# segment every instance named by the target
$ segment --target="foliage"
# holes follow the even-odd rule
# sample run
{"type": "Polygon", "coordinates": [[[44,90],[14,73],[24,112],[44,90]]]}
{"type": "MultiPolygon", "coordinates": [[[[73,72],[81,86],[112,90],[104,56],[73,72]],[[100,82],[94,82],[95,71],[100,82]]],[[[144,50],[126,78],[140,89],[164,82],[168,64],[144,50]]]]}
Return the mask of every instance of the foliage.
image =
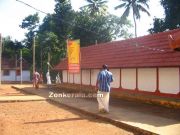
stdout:
{"type": "Polygon", "coordinates": [[[7,37],[3,38],[3,47],[2,56],[8,58],[13,58],[19,53],[20,49],[24,48],[23,47],[22,43],[17,41],[18,40],[13,41],[8,35],[7,37]]]}
{"type": "Polygon", "coordinates": [[[154,33],[159,32],[163,32],[166,28],[164,24],[164,22],[165,24],[164,19],[155,18],[154,17],[153,22],[154,20],[153,25],[155,27],[148,30],[151,34],[154,33]]]}
{"type": "MultiPolygon", "coordinates": [[[[118,17],[107,13],[105,14],[92,14],[85,9],[81,9],[81,11],[76,12],[72,9],[71,5],[70,0],[55,0],[56,3],[54,11],[56,11],[52,14],[47,14],[43,21],[41,25],[38,25],[39,19],[38,14],[30,15],[23,20],[22,23],[21,28],[24,28],[28,30],[28,33],[26,33],[25,47],[27,47],[23,49],[25,56],[29,55],[28,59],[29,63],[32,63],[32,37],[36,34],[36,68],[41,69],[45,74],[47,70],[48,53],[50,53],[51,58],[50,56],[51,62],[49,63],[53,66],[57,64],[60,60],[66,56],[66,40],[70,38],[71,39],[80,39],[81,43],[81,46],[85,46],[93,44],[97,41],[99,43],[110,41],[120,37],[127,38],[131,36],[128,32],[127,28],[131,27],[130,21],[126,20],[122,20],[118,17]]],[[[99,0],[97,2],[105,3],[105,1],[99,0]]]]}
{"type": "Polygon", "coordinates": [[[24,18],[21,25],[20,26],[21,28],[29,30],[27,31],[29,32],[24,35],[27,37],[24,41],[24,42],[26,46],[26,47],[30,49],[32,46],[32,42],[34,35],[35,37],[35,32],[37,32],[38,22],[39,24],[39,17],[37,12],[36,14],[32,15],[30,15],[24,18]]]}
{"type": "Polygon", "coordinates": [[[127,18],[129,15],[131,8],[133,13],[133,17],[135,28],[135,37],[137,37],[136,19],[140,19],[141,18],[140,13],[140,11],[147,13],[147,15],[151,16],[150,15],[150,14],[147,10],[146,8],[150,9],[149,8],[149,7],[147,3],[149,0],[125,0],[121,1],[121,0],[119,1],[124,2],[114,8],[116,9],[123,8],[125,8],[125,10],[122,16],[121,15],[122,20],[127,18]]]}
{"type": "Polygon", "coordinates": [[[73,31],[72,36],[74,39],[80,39],[81,45],[81,47],[91,45],[97,43],[95,42],[100,43],[107,42],[120,37],[124,37],[125,38],[130,37],[130,34],[127,33],[127,29],[124,27],[131,27],[130,23],[126,20],[127,21],[123,22],[117,16],[111,15],[109,14],[105,16],[97,15],[92,18],[87,12],[81,12],[79,13],[78,13],[76,18],[74,27],[73,31]]]}
{"type": "Polygon", "coordinates": [[[151,33],[155,33],[165,31],[168,29],[171,30],[176,28],[180,28],[180,13],[179,15],[180,9],[180,4],[179,0],[161,0],[161,4],[164,8],[165,12],[165,18],[163,19],[156,18],[154,19],[153,28],[149,29],[150,34],[151,33]]]}
{"type": "Polygon", "coordinates": [[[165,21],[167,28],[172,29],[180,27],[180,13],[179,15],[180,9],[180,4],[179,0],[161,0],[161,6],[162,4],[165,10],[165,12],[166,18],[165,16],[165,21]]]}
{"type": "Polygon", "coordinates": [[[88,4],[82,7],[81,8],[82,12],[83,11],[89,12],[91,16],[98,15],[105,15],[107,12],[107,4],[106,6],[107,0],[85,0],[89,3],[88,4]]]}

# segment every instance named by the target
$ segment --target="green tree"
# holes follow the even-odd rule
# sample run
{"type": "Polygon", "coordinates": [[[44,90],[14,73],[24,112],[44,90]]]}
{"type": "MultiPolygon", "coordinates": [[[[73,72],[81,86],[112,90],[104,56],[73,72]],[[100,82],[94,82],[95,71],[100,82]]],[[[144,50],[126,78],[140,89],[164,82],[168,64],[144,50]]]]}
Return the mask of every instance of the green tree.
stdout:
{"type": "Polygon", "coordinates": [[[80,39],[81,47],[91,45],[96,43],[102,43],[117,39],[117,38],[121,37],[125,38],[129,38],[131,36],[128,32],[127,28],[131,27],[131,25],[128,20],[123,21],[118,17],[114,15],[111,15],[109,14],[105,16],[97,15],[93,17],[93,18],[88,15],[90,14],[84,11],[83,13],[82,11],[78,14],[77,14],[73,31],[72,36],[75,39],[80,39]]]}
{"type": "Polygon", "coordinates": [[[178,0],[161,0],[161,6],[162,4],[165,10],[165,22],[168,29],[170,29],[179,28],[180,26],[180,16],[179,11],[180,13],[180,1],[178,0]]]}
{"type": "Polygon", "coordinates": [[[124,3],[122,3],[119,5],[115,7],[115,9],[124,8],[125,8],[125,10],[122,16],[120,17],[123,19],[127,18],[129,15],[131,9],[132,9],[133,17],[134,24],[135,28],[135,37],[137,37],[137,28],[136,19],[140,19],[141,18],[140,13],[140,11],[147,13],[148,16],[150,16],[150,14],[146,8],[150,9],[149,8],[149,5],[146,3],[150,0],[119,0],[124,3]]]}
{"type": "Polygon", "coordinates": [[[3,39],[3,49],[2,53],[4,57],[11,58],[17,57],[17,55],[19,52],[19,50],[23,48],[23,47],[22,43],[16,40],[14,41],[8,36],[4,38],[3,39]]]}
{"type": "Polygon", "coordinates": [[[153,28],[149,29],[150,34],[151,33],[155,33],[164,31],[168,29],[173,30],[171,29],[180,28],[180,13],[179,15],[180,9],[180,4],[179,0],[161,0],[161,4],[164,8],[165,12],[165,18],[161,19],[159,18],[155,18],[153,24],[153,28]]]}
{"type": "Polygon", "coordinates": [[[106,4],[107,2],[107,0],[87,0],[85,1],[89,3],[88,4],[82,7],[81,6],[81,10],[87,10],[85,11],[90,12],[91,15],[95,15],[99,14],[104,15],[107,13],[107,8],[108,8],[106,4]]]}
{"type": "Polygon", "coordinates": [[[70,37],[72,29],[72,27],[71,23],[73,22],[74,18],[74,13],[75,13],[72,9],[71,5],[70,0],[54,0],[56,1],[55,10],[54,8],[55,13],[53,18],[54,18],[56,28],[55,31],[54,31],[59,38],[59,39],[63,39],[65,40],[69,37],[70,37]]]}
{"type": "Polygon", "coordinates": [[[37,30],[39,22],[39,17],[37,12],[36,14],[32,15],[30,15],[24,18],[21,25],[19,26],[23,29],[27,29],[28,31],[29,32],[25,34],[26,38],[24,41],[25,45],[27,46],[25,47],[31,48],[32,46],[32,41],[35,34],[36,31],[37,33],[37,30]]]}
{"type": "Polygon", "coordinates": [[[153,28],[151,28],[148,30],[152,35],[152,33],[163,32],[166,28],[165,24],[164,26],[165,22],[164,19],[156,18],[154,18],[153,21],[154,21],[153,24],[153,28]]]}

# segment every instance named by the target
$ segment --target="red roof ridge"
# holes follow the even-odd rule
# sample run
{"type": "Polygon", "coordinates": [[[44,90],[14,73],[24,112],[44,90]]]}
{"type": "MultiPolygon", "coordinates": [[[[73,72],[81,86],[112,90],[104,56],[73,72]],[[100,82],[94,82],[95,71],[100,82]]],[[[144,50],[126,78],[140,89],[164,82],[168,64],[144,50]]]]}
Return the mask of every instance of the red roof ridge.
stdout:
{"type": "MultiPolygon", "coordinates": [[[[81,68],[84,69],[90,69],[101,68],[102,64],[107,64],[111,68],[119,68],[124,67],[128,68],[133,67],[153,67],[176,66],[180,66],[180,52],[176,52],[172,50],[169,46],[168,36],[169,34],[173,34],[177,32],[180,32],[180,28],[172,30],[143,36],[135,38],[126,39],[118,41],[113,41],[85,47],[81,47],[81,68]]],[[[56,70],[63,69],[67,69],[67,58],[65,58],[57,65],[55,67],[56,70]]]]}
{"type": "Polygon", "coordinates": [[[108,45],[112,44],[110,45],[121,42],[135,41],[136,43],[136,40],[140,40],[141,39],[153,37],[162,36],[170,34],[173,34],[179,31],[180,31],[180,28],[176,28],[178,29],[175,29],[167,31],[155,33],[142,36],[131,38],[119,40],[112,41],[98,44],[93,44],[85,47],[81,47],[82,49],[85,48],[94,47],[101,46],[102,48],[102,44],[104,47],[104,45],[108,45]]]}

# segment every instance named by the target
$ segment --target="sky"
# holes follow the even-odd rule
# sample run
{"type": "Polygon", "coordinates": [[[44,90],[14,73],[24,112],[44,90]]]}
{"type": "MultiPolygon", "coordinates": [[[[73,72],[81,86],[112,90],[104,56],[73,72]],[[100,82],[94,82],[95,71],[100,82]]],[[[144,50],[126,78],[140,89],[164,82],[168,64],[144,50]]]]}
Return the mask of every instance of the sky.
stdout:
{"type": "MultiPolygon", "coordinates": [[[[24,33],[25,35],[26,30],[20,28],[19,26],[22,22],[23,19],[29,15],[32,14],[36,13],[37,11],[23,4],[18,2],[15,0],[0,0],[0,33],[1,33],[3,37],[5,37],[9,35],[13,40],[15,39],[19,41],[23,40],[25,38],[24,33]]],[[[140,36],[146,35],[148,34],[147,30],[152,27],[153,19],[155,17],[160,18],[164,18],[164,10],[162,6],[160,4],[159,0],[149,0],[149,7],[150,5],[149,11],[151,15],[150,17],[146,14],[145,13],[141,13],[141,19],[137,21],[137,35],[140,36]]],[[[47,13],[52,13],[54,12],[54,8],[55,2],[54,0],[20,0],[28,4],[47,13]]],[[[120,0],[109,0],[108,4],[108,8],[109,12],[118,16],[121,16],[124,10],[122,9],[114,10],[114,7],[120,4],[120,0]]],[[[79,10],[79,6],[80,7],[87,4],[84,0],[71,0],[71,3],[74,10],[79,10]]],[[[45,16],[45,14],[39,13],[41,20],[42,21],[45,16]]],[[[134,27],[128,30],[132,33],[134,33],[134,27]]],[[[133,23],[132,16],[129,16],[129,18],[132,22],[133,25],[133,23]]]]}

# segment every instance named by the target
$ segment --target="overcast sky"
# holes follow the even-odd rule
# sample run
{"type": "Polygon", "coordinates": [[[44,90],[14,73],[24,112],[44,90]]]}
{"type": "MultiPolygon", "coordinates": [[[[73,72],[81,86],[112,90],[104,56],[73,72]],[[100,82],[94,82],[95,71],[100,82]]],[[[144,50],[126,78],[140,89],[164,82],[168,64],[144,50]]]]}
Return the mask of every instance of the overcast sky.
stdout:
{"type": "MultiPolygon", "coordinates": [[[[29,15],[32,14],[36,13],[37,11],[20,3],[15,0],[0,0],[0,32],[4,37],[8,35],[10,35],[13,39],[22,40],[24,37],[24,33],[27,32],[19,27],[19,26],[24,18],[29,15]]],[[[138,36],[142,36],[148,34],[147,30],[152,27],[153,18],[155,17],[162,18],[164,17],[164,11],[162,6],[160,5],[159,0],[150,0],[149,4],[150,8],[149,11],[151,14],[150,18],[149,16],[148,16],[144,13],[140,14],[142,15],[140,21],[138,19],[137,24],[137,30],[138,36]]],[[[41,10],[47,13],[53,13],[54,11],[54,7],[55,3],[54,0],[20,0],[31,5],[36,8],[41,10]]],[[[118,16],[122,16],[123,10],[114,10],[114,7],[118,5],[120,2],[120,0],[109,0],[108,7],[109,5],[109,12],[118,16]]],[[[86,4],[85,0],[71,0],[72,5],[73,9],[77,10],[82,6],[86,4]]],[[[43,19],[45,15],[41,13],[39,13],[41,20],[43,19]]],[[[130,29],[131,32],[134,33],[134,28],[130,29]]],[[[128,18],[132,20],[132,15],[128,18]]]]}

